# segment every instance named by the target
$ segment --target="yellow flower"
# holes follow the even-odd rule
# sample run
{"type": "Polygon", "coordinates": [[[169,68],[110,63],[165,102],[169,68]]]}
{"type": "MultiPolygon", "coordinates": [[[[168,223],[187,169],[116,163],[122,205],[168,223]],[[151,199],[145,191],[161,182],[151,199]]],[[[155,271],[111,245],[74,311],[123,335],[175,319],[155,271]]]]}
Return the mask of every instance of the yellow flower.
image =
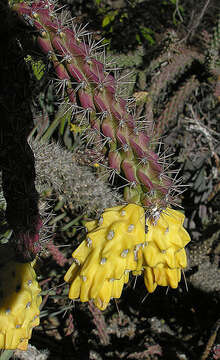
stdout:
{"type": "Polygon", "coordinates": [[[94,162],[93,167],[97,168],[101,166],[97,163],[95,163],[94,162]]]}
{"type": "Polygon", "coordinates": [[[186,230],[183,228],[184,216],[181,212],[174,210],[170,208],[166,208],[160,215],[159,219],[155,222],[150,219],[147,220],[148,232],[146,235],[146,240],[147,244],[143,250],[142,248],[143,258],[144,278],[145,284],[149,292],[153,292],[157,285],[165,286],[169,286],[176,289],[181,277],[181,270],[187,266],[187,262],[186,253],[184,248],[190,240],[190,237],[186,230]]]}
{"type": "Polygon", "coordinates": [[[3,250],[0,261],[1,268],[0,277],[0,349],[16,349],[25,350],[27,349],[28,341],[31,337],[33,327],[39,325],[39,307],[42,300],[40,294],[40,288],[37,281],[35,272],[31,263],[22,263],[16,262],[11,259],[7,262],[2,256],[3,253],[5,256],[5,251],[3,250]]]}
{"type": "Polygon", "coordinates": [[[70,131],[71,131],[76,134],[81,133],[85,130],[85,126],[78,126],[74,124],[71,123],[70,126],[70,131]]]}
{"type": "Polygon", "coordinates": [[[111,298],[120,298],[124,283],[127,283],[129,278],[129,271],[137,270],[136,248],[145,243],[145,231],[144,233],[145,220],[144,209],[138,205],[132,204],[125,206],[120,206],[106,209],[99,220],[86,223],[87,230],[89,231],[87,237],[73,253],[74,262],[65,276],[64,281],[71,282],[69,296],[72,299],[79,298],[84,302],[93,299],[96,306],[103,310],[108,304],[111,298]]]}

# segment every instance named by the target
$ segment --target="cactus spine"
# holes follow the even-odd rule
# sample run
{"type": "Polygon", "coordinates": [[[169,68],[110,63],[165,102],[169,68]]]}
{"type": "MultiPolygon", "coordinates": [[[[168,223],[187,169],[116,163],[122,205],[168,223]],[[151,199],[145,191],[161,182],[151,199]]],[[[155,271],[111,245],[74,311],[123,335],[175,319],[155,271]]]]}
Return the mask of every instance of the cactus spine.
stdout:
{"type": "Polygon", "coordinates": [[[175,182],[165,174],[165,163],[151,148],[151,135],[144,130],[144,121],[136,117],[131,108],[129,101],[117,96],[118,81],[112,75],[106,64],[99,61],[96,52],[96,45],[90,40],[86,43],[85,35],[80,33],[73,24],[71,30],[68,26],[71,22],[63,23],[59,17],[52,2],[46,1],[38,1],[29,6],[25,3],[16,4],[13,9],[37,30],[37,42],[41,49],[52,62],[61,87],[65,90],[66,96],[62,99],[66,104],[67,100],[73,110],[73,115],[82,111],[84,117],[88,120],[93,131],[104,147],[108,143],[108,152],[107,152],[109,167],[113,175],[120,175],[126,182],[124,186],[124,196],[126,201],[145,206],[154,215],[155,209],[161,211],[174,202],[173,194],[176,188],[175,182]]]}

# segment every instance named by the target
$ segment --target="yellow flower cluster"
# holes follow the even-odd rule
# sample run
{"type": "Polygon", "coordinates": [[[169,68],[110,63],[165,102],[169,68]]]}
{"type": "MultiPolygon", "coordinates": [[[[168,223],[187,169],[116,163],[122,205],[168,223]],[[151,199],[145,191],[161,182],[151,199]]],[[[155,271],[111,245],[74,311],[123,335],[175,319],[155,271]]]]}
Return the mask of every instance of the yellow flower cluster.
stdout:
{"type": "Polygon", "coordinates": [[[41,303],[40,288],[37,281],[35,272],[31,263],[21,263],[11,260],[2,264],[0,259],[1,264],[0,281],[0,349],[16,349],[25,350],[27,349],[28,341],[31,338],[32,330],[35,326],[39,325],[39,307],[41,303]]]}
{"type": "Polygon", "coordinates": [[[181,276],[181,269],[185,267],[187,263],[184,247],[190,240],[189,236],[183,226],[184,215],[177,211],[168,208],[161,213],[156,222],[154,218],[149,218],[145,221],[145,213],[143,208],[135,204],[127,204],[129,205],[110,208],[106,209],[98,221],[87,222],[86,226],[88,233],[86,238],[72,254],[74,261],[64,278],[66,282],[70,282],[69,298],[74,299],[79,298],[83,303],[92,299],[96,306],[102,310],[106,308],[111,298],[120,298],[124,284],[128,282],[129,278],[129,271],[136,275],[140,275],[144,269],[144,278],[146,286],[149,292],[154,291],[157,285],[168,286],[176,288],[181,276]]]}

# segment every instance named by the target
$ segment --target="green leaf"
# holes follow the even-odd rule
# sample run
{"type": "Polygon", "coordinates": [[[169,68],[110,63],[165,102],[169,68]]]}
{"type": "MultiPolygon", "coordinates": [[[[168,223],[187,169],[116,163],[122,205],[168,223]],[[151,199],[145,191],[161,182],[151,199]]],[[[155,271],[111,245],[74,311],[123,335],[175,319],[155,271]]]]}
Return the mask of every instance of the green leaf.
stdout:
{"type": "Polygon", "coordinates": [[[141,42],[140,35],[138,34],[136,34],[136,39],[139,44],[141,44],[141,42]]]}
{"type": "Polygon", "coordinates": [[[152,34],[154,34],[154,31],[152,29],[145,27],[141,27],[141,33],[144,38],[148,40],[147,41],[152,45],[156,42],[155,41],[151,35],[152,34]]]}
{"type": "Polygon", "coordinates": [[[26,62],[31,64],[32,69],[35,76],[37,80],[40,80],[43,76],[46,70],[45,71],[45,66],[43,62],[39,60],[40,61],[34,61],[32,57],[29,54],[25,59],[26,62]]]}
{"type": "Polygon", "coordinates": [[[103,28],[110,24],[110,23],[114,21],[115,18],[118,13],[118,10],[116,10],[111,12],[110,12],[103,18],[102,25],[103,28]]]}
{"type": "Polygon", "coordinates": [[[111,21],[111,17],[108,13],[108,15],[104,17],[102,23],[102,27],[106,27],[111,21]]]}

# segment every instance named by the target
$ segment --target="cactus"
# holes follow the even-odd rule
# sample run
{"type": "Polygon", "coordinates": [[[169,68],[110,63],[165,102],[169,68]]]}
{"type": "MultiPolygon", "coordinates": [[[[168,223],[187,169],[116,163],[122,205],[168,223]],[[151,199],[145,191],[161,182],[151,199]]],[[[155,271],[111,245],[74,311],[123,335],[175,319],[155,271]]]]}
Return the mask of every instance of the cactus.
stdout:
{"type": "Polygon", "coordinates": [[[124,191],[124,200],[129,204],[106,209],[99,221],[93,221],[86,224],[88,236],[73,253],[74,262],[65,276],[65,280],[71,284],[69,294],[70,299],[80,298],[84,302],[92,299],[97,307],[104,310],[112,297],[120,298],[124,284],[128,282],[130,271],[136,276],[144,272],[145,284],[149,292],[155,291],[156,285],[177,287],[181,277],[181,271],[187,264],[184,246],[190,241],[189,234],[182,228],[184,217],[180,212],[171,209],[170,205],[175,203],[174,193],[178,190],[178,185],[169,177],[166,168],[165,156],[157,154],[152,150],[153,135],[151,130],[152,124],[147,128],[143,119],[135,115],[134,106],[128,101],[119,96],[120,81],[112,75],[107,63],[100,62],[101,54],[105,60],[105,53],[97,53],[97,49],[101,45],[93,43],[90,37],[83,30],[77,29],[71,20],[65,22],[65,16],[59,17],[54,4],[48,1],[33,2],[30,6],[25,3],[16,4],[13,8],[29,24],[37,30],[35,34],[37,43],[42,51],[53,64],[58,81],[58,87],[61,91],[61,103],[68,112],[72,110],[72,117],[81,114],[80,125],[85,124],[90,127],[89,136],[99,150],[106,154],[111,175],[114,181],[115,175],[119,175],[124,191]],[[72,22],[72,29],[68,28],[72,22]]]}
{"type": "MultiPolygon", "coordinates": [[[[143,72],[142,76],[145,90],[148,92],[148,97],[146,103],[146,110],[148,121],[155,121],[155,132],[158,138],[159,137],[163,136],[168,129],[172,129],[175,125],[179,115],[183,113],[184,108],[188,100],[196,90],[200,87],[199,74],[199,69],[205,64],[205,57],[199,52],[185,45],[182,45],[180,40],[177,35],[173,30],[169,30],[165,35],[163,40],[157,46],[158,48],[162,46],[163,50],[162,55],[161,53],[148,64],[143,72]],[[146,79],[148,80],[146,85],[146,79]]],[[[148,61],[147,56],[145,56],[147,62],[148,61]]],[[[157,53],[156,48],[154,53],[157,53]]]]}
{"type": "Polygon", "coordinates": [[[186,230],[183,228],[184,216],[181,212],[168,208],[160,214],[160,216],[155,225],[149,218],[147,221],[148,231],[146,237],[147,243],[148,245],[142,250],[143,254],[143,258],[144,276],[145,284],[149,292],[153,292],[158,285],[165,286],[169,286],[172,288],[177,288],[179,282],[181,277],[181,269],[184,269],[187,265],[187,260],[184,246],[191,240],[186,230]]]}
{"type": "Polygon", "coordinates": [[[185,268],[187,264],[186,255],[184,247],[191,239],[183,226],[184,215],[177,211],[168,208],[159,215],[159,219],[152,221],[149,218],[145,224],[145,215],[143,207],[133,204],[128,205],[115,207],[106,209],[98,221],[87,222],[86,227],[88,231],[87,237],[76,250],[72,254],[74,261],[70,268],[66,274],[64,280],[71,283],[69,297],[72,299],[80,298],[83,302],[93,299],[96,306],[102,310],[106,308],[111,298],[118,298],[121,296],[123,285],[127,283],[129,279],[129,274],[131,271],[135,275],[140,275],[144,270],[144,278],[145,284],[149,292],[153,292],[157,285],[165,286],[169,286],[173,288],[177,287],[181,277],[181,269],[185,268]]]}
{"type": "Polygon", "coordinates": [[[82,111],[82,121],[90,123],[92,135],[101,145],[101,149],[105,147],[109,165],[113,175],[118,174],[125,181],[124,188],[124,199],[130,205],[116,207],[105,210],[99,222],[95,221],[85,224],[89,232],[86,240],[73,252],[74,262],[65,276],[65,281],[71,283],[69,297],[73,299],[80,297],[81,301],[87,301],[93,299],[96,306],[103,310],[108,304],[111,297],[120,298],[124,283],[128,282],[130,270],[137,276],[144,270],[144,276],[147,289],[152,293],[157,285],[177,287],[181,275],[180,270],[186,266],[186,257],[184,247],[189,240],[189,236],[182,227],[184,215],[167,207],[174,202],[173,193],[175,189],[175,182],[168,177],[161,159],[151,148],[151,133],[147,134],[144,121],[132,112],[129,102],[118,96],[119,83],[112,75],[106,64],[99,61],[100,55],[96,53],[96,46],[88,36],[88,45],[85,41],[85,36],[81,40],[81,35],[74,25],[69,30],[68,23],[63,23],[55,11],[54,5],[46,1],[33,2],[31,6],[23,3],[15,5],[13,9],[37,30],[37,42],[41,49],[52,62],[59,81],[59,86],[67,95],[62,100],[64,105],[68,104],[74,116],[82,111]]]}
{"type": "Polygon", "coordinates": [[[39,307],[41,303],[40,288],[36,279],[36,275],[33,267],[33,263],[21,263],[16,260],[13,255],[13,250],[9,244],[1,245],[1,256],[0,263],[1,267],[0,282],[1,285],[0,290],[0,349],[15,349],[26,350],[33,328],[39,324],[39,307]]]}
{"type": "MultiPolygon", "coordinates": [[[[103,212],[104,208],[114,206],[121,200],[118,193],[114,191],[100,178],[96,176],[90,167],[77,164],[76,158],[76,154],[64,149],[58,144],[53,142],[49,143],[42,143],[30,139],[30,144],[35,156],[36,180],[36,187],[39,192],[49,188],[53,190],[59,197],[61,197],[65,204],[71,204],[71,209],[76,212],[81,208],[88,216],[103,212]],[[94,188],[94,182],[96,185],[94,188]]],[[[44,217],[42,213],[40,217],[44,217]]]]}
{"type": "MultiPolygon", "coordinates": [[[[73,253],[74,262],[65,276],[65,280],[70,283],[69,298],[84,301],[93,300],[95,305],[102,310],[106,308],[111,298],[119,298],[130,276],[144,275],[145,284],[148,292],[153,292],[159,286],[177,287],[181,276],[181,272],[186,266],[186,258],[185,247],[189,240],[189,236],[183,228],[184,215],[169,206],[176,203],[172,192],[178,189],[174,180],[169,178],[165,158],[155,153],[155,142],[150,127],[146,126],[147,121],[140,117],[132,110],[139,104],[122,99],[119,94],[120,81],[112,75],[115,70],[111,70],[106,62],[101,63],[101,54],[96,54],[96,46],[87,34],[81,35],[79,30],[73,24],[73,29],[68,30],[69,23],[61,21],[53,5],[56,2],[36,1],[31,5],[21,4],[14,7],[33,27],[35,37],[50,61],[54,64],[58,79],[57,85],[63,96],[60,102],[71,109],[77,125],[84,123],[93,129],[87,131],[97,150],[98,146],[109,161],[109,170],[113,179],[115,174],[120,178],[116,183],[124,192],[126,205],[105,209],[101,218],[86,224],[88,232],[85,240],[73,253]]],[[[1,307],[0,318],[0,345],[7,349],[25,349],[31,335],[32,327],[38,324],[39,307],[41,300],[37,283],[30,263],[22,263],[17,261],[27,261],[38,252],[40,220],[38,213],[38,197],[34,185],[35,176],[33,156],[24,139],[27,134],[26,130],[22,133],[22,117],[31,119],[30,112],[21,107],[17,123],[13,123],[16,116],[9,115],[9,127],[7,121],[8,99],[21,88],[14,87],[10,81],[1,95],[1,105],[6,104],[6,111],[2,105],[4,125],[10,137],[3,143],[1,161],[6,153],[2,167],[3,171],[4,190],[8,206],[7,217],[14,230],[18,258],[7,259],[7,263],[1,263],[2,274],[0,278],[1,285],[0,300],[1,307]],[[30,289],[26,285],[26,275],[32,277],[34,286],[30,289]],[[15,139],[17,147],[22,146],[21,156],[16,150],[16,146],[10,146],[15,139]],[[9,279],[10,289],[6,295],[8,283],[5,279],[9,279]],[[13,305],[9,308],[5,307],[6,302],[13,305]],[[29,308],[30,297],[34,306],[29,308]],[[17,216],[21,208],[21,217],[17,216]],[[7,161],[13,159],[8,166],[7,161]]],[[[152,78],[153,83],[147,97],[150,112],[158,108],[157,117],[157,136],[175,122],[189,96],[200,86],[200,79],[191,74],[192,64],[202,62],[189,52],[185,59],[180,53],[176,57],[177,62],[168,63],[163,74],[152,78]],[[183,62],[182,75],[189,69],[187,81],[183,84],[179,66],[183,62]],[[177,77],[177,87],[173,86],[173,91],[169,92],[177,77]],[[160,103],[160,95],[166,93],[160,103]]],[[[115,201],[110,195],[118,190],[111,192],[98,181],[99,171],[84,171],[86,191],[82,199],[78,193],[76,200],[74,194],[76,182],[71,180],[71,173],[80,181],[81,168],[66,166],[72,154],[67,153],[57,166],[48,160],[50,154],[46,154],[45,169],[51,164],[51,172],[47,183],[52,186],[57,184],[57,193],[61,193],[67,201],[74,200],[74,206],[82,205],[88,213],[98,213],[115,201]],[[92,182],[93,174],[96,181],[92,182]]],[[[146,351],[133,353],[134,357],[142,357],[151,354],[146,351]]],[[[219,100],[219,74],[218,83],[214,94],[219,100]]],[[[17,41],[21,34],[14,35],[24,56],[21,42],[17,41]]],[[[40,180],[44,182],[47,174],[45,173],[40,180]]],[[[120,356],[132,357],[125,353],[120,356]]],[[[7,43],[7,35],[2,44],[7,43]]],[[[24,96],[26,104],[27,93],[24,96]]],[[[123,203],[119,197],[119,204],[123,203]]]]}
{"type": "Polygon", "coordinates": [[[62,99],[63,104],[69,103],[69,107],[74,115],[80,113],[82,114],[82,121],[89,121],[95,141],[102,143],[101,147],[108,145],[107,154],[111,176],[119,175],[124,183],[124,197],[126,201],[135,203],[151,209],[157,208],[161,211],[174,202],[174,193],[179,190],[174,180],[170,179],[165,169],[166,165],[163,158],[151,150],[151,134],[147,134],[145,123],[142,119],[136,117],[132,111],[129,101],[119,97],[117,91],[120,84],[112,75],[107,63],[98,61],[102,55],[95,50],[101,45],[93,43],[90,37],[73,24],[72,29],[67,28],[70,22],[62,21],[64,17],[59,18],[53,3],[46,1],[33,2],[30,6],[25,3],[15,4],[13,9],[27,22],[37,30],[36,36],[38,45],[53,65],[60,84],[60,88],[65,89],[66,97],[62,99]],[[86,37],[89,43],[86,44],[86,37]]]}
{"type": "Polygon", "coordinates": [[[126,206],[120,206],[107,209],[105,211],[98,221],[94,221],[86,223],[86,227],[89,232],[87,237],[76,250],[73,254],[74,262],[65,276],[65,281],[72,282],[70,289],[69,296],[72,299],[80,297],[81,301],[87,301],[94,298],[95,305],[104,311],[109,302],[111,297],[120,298],[124,283],[127,283],[129,278],[129,271],[137,269],[137,262],[133,254],[137,252],[136,245],[145,243],[145,235],[144,230],[145,218],[143,208],[134,204],[130,204],[126,206]]]}

